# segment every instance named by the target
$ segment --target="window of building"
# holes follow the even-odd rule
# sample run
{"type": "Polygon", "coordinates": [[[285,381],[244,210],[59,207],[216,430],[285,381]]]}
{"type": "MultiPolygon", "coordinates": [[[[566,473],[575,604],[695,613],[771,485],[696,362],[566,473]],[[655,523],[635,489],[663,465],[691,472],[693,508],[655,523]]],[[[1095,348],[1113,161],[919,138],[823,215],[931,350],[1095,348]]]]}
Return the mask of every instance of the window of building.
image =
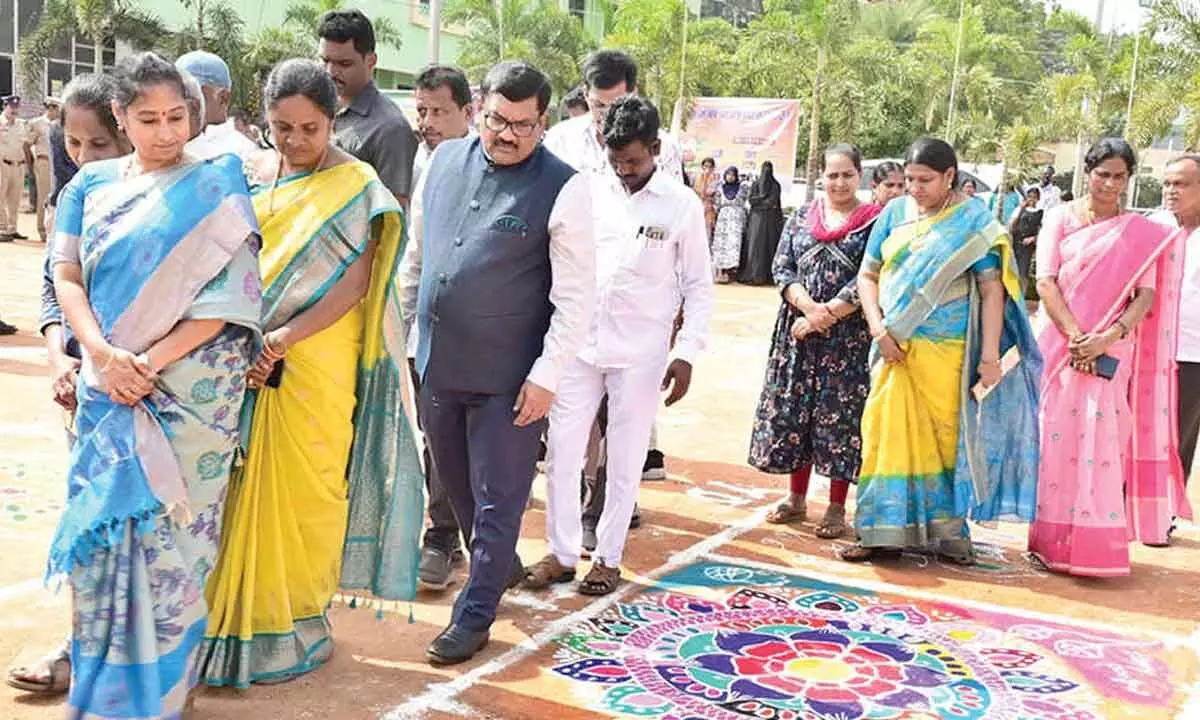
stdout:
{"type": "Polygon", "coordinates": [[[16,0],[17,4],[17,19],[20,36],[23,37],[32,31],[35,26],[36,26],[42,10],[43,0],[16,0]]]}
{"type": "Polygon", "coordinates": [[[77,39],[76,44],[74,58],[76,63],[83,66],[92,67],[95,59],[95,55],[92,46],[79,43],[77,39]]]}
{"type": "MultiPolygon", "coordinates": [[[[15,54],[14,38],[15,30],[15,0],[0,0],[0,53],[15,54]]],[[[7,76],[9,82],[11,82],[11,57],[10,59],[10,70],[7,76]]]]}
{"type": "Polygon", "coordinates": [[[571,15],[577,17],[581,20],[585,20],[586,10],[586,0],[568,0],[568,8],[571,15]]]}
{"type": "Polygon", "coordinates": [[[47,91],[49,94],[61,96],[63,88],[73,77],[72,67],[71,63],[57,60],[52,60],[47,63],[47,71],[46,75],[47,85],[47,91]]]}
{"type": "Polygon", "coordinates": [[[0,56],[0,95],[9,95],[13,93],[13,59],[8,56],[0,56]]]}

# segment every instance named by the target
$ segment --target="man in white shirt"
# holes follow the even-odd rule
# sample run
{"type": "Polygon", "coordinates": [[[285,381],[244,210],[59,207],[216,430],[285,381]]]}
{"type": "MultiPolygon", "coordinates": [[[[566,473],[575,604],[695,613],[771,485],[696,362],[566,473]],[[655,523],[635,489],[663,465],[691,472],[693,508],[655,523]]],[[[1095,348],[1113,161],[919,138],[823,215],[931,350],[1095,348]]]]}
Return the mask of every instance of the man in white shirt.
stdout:
{"type": "Polygon", "coordinates": [[[229,153],[236,155],[245,160],[259,151],[255,143],[238,130],[235,122],[229,115],[232,85],[231,74],[225,62],[215,54],[202,51],[194,51],[181,56],[175,63],[177,68],[192,75],[200,85],[204,100],[204,127],[199,135],[187,143],[186,152],[200,159],[206,159],[229,153]]]}
{"type": "MultiPolygon", "coordinates": [[[[610,172],[603,137],[604,119],[609,108],[616,99],[637,92],[638,66],[630,55],[623,50],[601,50],[591,54],[583,64],[582,71],[588,112],[557,123],[546,133],[545,144],[547,148],[578,171],[606,174],[610,172]]],[[[671,177],[683,183],[682,154],[678,141],[660,128],[659,137],[662,148],[656,162],[671,177]]]]}
{"type": "Polygon", "coordinates": [[[1053,208],[1061,204],[1062,191],[1052,182],[1056,172],[1054,166],[1047,166],[1044,171],[1040,184],[1038,187],[1040,196],[1036,209],[1045,211],[1053,208]]]}
{"type": "Polygon", "coordinates": [[[1166,167],[1163,187],[1164,211],[1155,214],[1152,218],[1167,225],[1180,228],[1188,234],[1186,242],[1177,353],[1178,369],[1178,421],[1180,452],[1185,478],[1191,473],[1200,427],[1200,206],[1200,155],[1189,155],[1177,159],[1166,167]]]}
{"type": "Polygon", "coordinates": [[[437,148],[412,197],[410,239],[397,278],[406,325],[415,314],[421,328],[416,363],[422,386],[418,406],[433,462],[470,543],[470,575],[455,603],[449,626],[429,645],[428,656],[435,665],[466,662],[486,644],[502,593],[524,576],[515,548],[534,475],[539,441],[560,380],[585,342],[595,303],[595,255],[590,177],[576,172],[540,145],[551,90],[547,77],[526,62],[504,62],[491,69],[483,81],[484,109],[479,137],[445,141],[437,148]]]}
{"type": "Polygon", "coordinates": [[[703,350],[714,303],[713,277],[702,205],[696,195],[655,164],[660,147],[658,110],[643,97],[627,96],[614,101],[605,121],[606,150],[615,175],[607,192],[593,194],[594,212],[612,219],[616,232],[597,235],[597,306],[584,347],[560,381],[548,431],[548,488],[547,531],[550,553],[526,572],[526,586],[534,589],[573,579],[582,544],[581,500],[578,483],[592,424],[603,397],[608,396],[608,477],[592,570],[579,586],[581,594],[600,595],[612,592],[619,583],[621,558],[638,491],[643,459],[658,408],[660,390],[670,389],[668,407],[684,397],[689,389],[695,357],[703,350]],[[678,302],[682,296],[684,311],[673,360],[668,364],[678,302]]]}
{"type": "MultiPolygon", "coordinates": [[[[556,124],[546,135],[546,147],[578,171],[606,176],[612,173],[603,139],[605,116],[611,104],[620,97],[637,92],[638,66],[629,54],[621,50],[601,50],[591,54],[582,65],[585,95],[589,112],[556,124]]],[[[655,162],[670,177],[683,184],[682,153],[676,140],[660,128],[659,132],[660,150],[655,162]]],[[[649,449],[643,465],[643,480],[663,480],[666,476],[664,457],[657,445],[656,432],[652,432],[649,449]]],[[[588,493],[591,499],[585,512],[591,524],[585,529],[590,546],[599,504],[603,502],[603,481],[596,477],[588,477],[593,484],[588,493]]],[[[588,470],[604,463],[600,457],[591,457],[588,470]]]]}
{"type": "MultiPolygon", "coordinates": [[[[472,127],[472,101],[470,85],[461,69],[442,65],[430,65],[421,70],[416,78],[415,95],[418,134],[423,138],[414,160],[413,179],[418,184],[433,152],[444,141],[468,137],[472,127]]],[[[438,478],[427,447],[423,450],[425,458],[429,526],[424,534],[418,578],[425,587],[436,590],[446,588],[449,583],[452,567],[463,562],[464,558],[460,543],[460,528],[454,513],[452,502],[438,478]]],[[[418,336],[414,326],[408,334],[409,365],[415,393],[419,396],[421,385],[415,362],[418,336]]],[[[412,227],[409,232],[419,232],[412,227]]]]}

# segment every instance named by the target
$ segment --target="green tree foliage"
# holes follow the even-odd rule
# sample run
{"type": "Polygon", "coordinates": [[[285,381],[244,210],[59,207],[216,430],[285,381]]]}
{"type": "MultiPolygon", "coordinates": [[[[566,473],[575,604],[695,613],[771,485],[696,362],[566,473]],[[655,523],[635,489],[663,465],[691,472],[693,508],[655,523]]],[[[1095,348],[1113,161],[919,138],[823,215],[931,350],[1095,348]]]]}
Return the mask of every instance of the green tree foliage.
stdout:
{"type": "Polygon", "coordinates": [[[503,60],[522,60],[532,63],[548,75],[557,94],[561,94],[579,83],[579,63],[595,45],[584,31],[581,23],[552,0],[451,0],[444,11],[444,22],[463,26],[467,32],[461,41],[459,63],[473,81],[479,82],[491,66],[503,60]]]}
{"type": "MultiPolygon", "coordinates": [[[[335,10],[349,9],[356,6],[344,0],[294,0],[286,9],[284,21],[285,26],[293,29],[303,36],[316,37],[320,19],[324,13],[335,10]]],[[[402,44],[402,36],[398,27],[388,17],[371,17],[377,43],[399,49],[402,44]]]]}
{"type": "Polygon", "coordinates": [[[142,10],[136,0],[47,0],[33,31],[22,39],[18,52],[18,65],[26,88],[43,88],[43,66],[52,49],[76,36],[87,40],[96,48],[94,71],[102,70],[103,48],[118,40],[129,43],[136,49],[145,49],[153,46],[167,32],[158,18],[142,10]]]}

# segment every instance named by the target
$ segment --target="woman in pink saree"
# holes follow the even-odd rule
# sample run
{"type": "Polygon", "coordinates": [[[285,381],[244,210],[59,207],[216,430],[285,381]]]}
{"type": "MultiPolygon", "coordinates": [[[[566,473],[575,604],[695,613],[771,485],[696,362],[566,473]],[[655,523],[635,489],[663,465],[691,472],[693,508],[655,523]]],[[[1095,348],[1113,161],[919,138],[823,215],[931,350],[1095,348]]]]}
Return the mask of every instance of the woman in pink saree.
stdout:
{"type": "Polygon", "coordinates": [[[1121,212],[1121,197],[1137,164],[1133,149],[1122,139],[1103,139],[1090,149],[1085,160],[1089,193],[1084,198],[1048,211],[1038,242],[1037,259],[1038,289],[1051,322],[1042,330],[1038,341],[1045,358],[1037,516],[1029,532],[1029,550],[1051,570],[1082,576],[1109,577],[1130,574],[1129,541],[1165,545],[1173,516],[1190,517],[1173,419],[1177,388],[1174,365],[1183,256],[1176,244],[1180,236],[1136,214],[1121,212]]]}

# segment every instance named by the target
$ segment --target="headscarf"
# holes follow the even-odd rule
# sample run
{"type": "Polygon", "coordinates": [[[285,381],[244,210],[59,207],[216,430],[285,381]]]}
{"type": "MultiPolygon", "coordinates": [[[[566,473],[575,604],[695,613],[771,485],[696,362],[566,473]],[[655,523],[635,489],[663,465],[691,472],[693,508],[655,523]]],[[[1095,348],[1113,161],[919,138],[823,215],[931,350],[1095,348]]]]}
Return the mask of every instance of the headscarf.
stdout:
{"type": "Polygon", "coordinates": [[[822,243],[838,242],[851,233],[861,229],[876,219],[883,209],[880,205],[873,203],[865,203],[860,205],[846,220],[842,225],[832,228],[827,227],[825,223],[825,201],[821,198],[815,198],[806,213],[807,229],[813,238],[822,243]]]}
{"type": "Polygon", "coordinates": [[[754,190],[761,195],[766,195],[771,189],[781,190],[780,183],[774,178],[773,169],[773,163],[770,161],[765,161],[762,165],[760,174],[754,184],[754,190]]]}
{"type": "Polygon", "coordinates": [[[736,166],[730,166],[722,175],[723,180],[722,189],[724,195],[726,199],[731,200],[735,199],[740,191],[741,187],[740,175],[736,166]],[[734,175],[735,179],[732,183],[725,179],[731,173],[734,175]]]}

